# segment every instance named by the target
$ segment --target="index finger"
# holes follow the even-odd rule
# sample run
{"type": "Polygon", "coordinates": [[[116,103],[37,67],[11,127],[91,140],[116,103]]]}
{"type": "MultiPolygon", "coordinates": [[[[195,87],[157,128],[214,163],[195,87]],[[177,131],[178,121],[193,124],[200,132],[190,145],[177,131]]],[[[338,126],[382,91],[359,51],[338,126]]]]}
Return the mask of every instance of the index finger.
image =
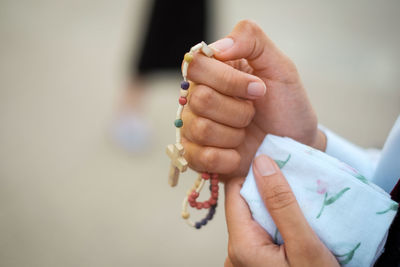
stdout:
{"type": "Polygon", "coordinates": [[[190,64],[188,71],[188,78],[194,82],[199,84],[203,84],[215,89],[216,90],[225,95],[239,97],[249,99],[256,99],[265,95],[266,89],[265,83],[258,77],[238,70],[227,64],[213,58],[206,57],[198,52],[190,64]]]}

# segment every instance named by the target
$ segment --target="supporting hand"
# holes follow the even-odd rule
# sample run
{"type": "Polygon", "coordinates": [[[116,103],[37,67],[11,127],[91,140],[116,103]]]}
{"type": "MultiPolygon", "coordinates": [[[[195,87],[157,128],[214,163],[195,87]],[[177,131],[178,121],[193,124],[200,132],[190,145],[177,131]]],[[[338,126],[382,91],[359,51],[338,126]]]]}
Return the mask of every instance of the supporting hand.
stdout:
{"type": "Polygon", "coordinates": [[[255,160],[253,170],[259,192],[284,241],[284,245],[276,245],[268,234],[259,224],[252,219],[251,213],[246,203],[240,195],[241,184],[244,179],[236,178],[226,183],[225,189],[226,199],[225,205],[227,226],[229,234],[228,257],[224,266],[264,266],[268,267],[293,266],[339,266],[337,260],[319,239],[307,222],[301,210],[289,185],[274,161],[264,155],[260,155],[255,160]]]}

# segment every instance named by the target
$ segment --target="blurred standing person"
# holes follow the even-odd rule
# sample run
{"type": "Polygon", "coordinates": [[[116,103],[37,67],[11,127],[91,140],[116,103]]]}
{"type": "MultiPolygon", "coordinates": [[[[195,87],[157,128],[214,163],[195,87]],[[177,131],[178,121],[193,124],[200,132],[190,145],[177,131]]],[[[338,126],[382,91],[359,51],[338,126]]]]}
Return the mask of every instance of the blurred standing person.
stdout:
{"type": "Polygon", "coordinates": [[[158,0],[154,0],[151,11],[147,30],[141,46],[138,62],[132,58],[129,68],[129,81],[127,89],[125,89],[120,106],[112,127],[112,134],[114,139],[121,147],[130,152],[142,152],[150,142],[151,131],[148,123],[142,113],[142,109],[145,99],[145,91],[149,89],[146,83],[149,75],[156,72],[173,71],[178,71],[181,65],[182,55],[195,43],[207,39],[207,22],[209,14],[207,12],[209,4],[207,0],[190,1],[178,0],[168,1],[158,0]]]}

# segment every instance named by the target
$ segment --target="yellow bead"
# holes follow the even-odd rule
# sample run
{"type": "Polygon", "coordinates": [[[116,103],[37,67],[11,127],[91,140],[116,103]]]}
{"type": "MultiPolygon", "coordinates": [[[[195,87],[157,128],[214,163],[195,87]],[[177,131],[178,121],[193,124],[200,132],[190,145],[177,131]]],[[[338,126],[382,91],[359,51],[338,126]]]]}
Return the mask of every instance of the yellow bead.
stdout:
{"type": "Polygon", "coordinates": [[[189,64],[193,59],[193,55],[189,53],[186,53],[184,56],[184,61],[188,62],[189,64]]]}
{"type": "Polygon", "coordinates": [[[195,182],[195,187],[197,188],[200,184],[201,181],[197,180],[195,182]]]}
{"type": "Polygon", "coordinates": [[[184,219],[188,219],[190,216],[190,214],[188,212],[184,211],[181,213],[182,218],[184,219]]]}

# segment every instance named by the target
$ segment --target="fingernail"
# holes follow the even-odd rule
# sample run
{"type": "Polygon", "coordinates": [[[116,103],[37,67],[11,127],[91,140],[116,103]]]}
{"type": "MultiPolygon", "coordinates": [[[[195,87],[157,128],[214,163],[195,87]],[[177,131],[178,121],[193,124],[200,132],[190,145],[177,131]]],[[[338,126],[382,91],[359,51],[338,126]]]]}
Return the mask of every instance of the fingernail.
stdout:
{"type": "Polygon", "coordinates": [[[249,84],[247,90],[248,95],[252,96],[257,97],[265,95],[266,89],[266,87],[264,83],[256,82],[252,82],[250,83],[249,84]]]}
{"type": "Polygon", "coordinates": [[[265,155],[261,155],[257,157],[256,157],[254,161],[254,164],[257,170],[261,176],[268,176],[272,175],[276,173],[275,167],[269,158],[265,155]]]}
{"type": "Polygon", "coordinates": [[[233,39],[229,38],[226,38],[219,40],[211,44],[210,43],[210,47],[218,52],[223,52],[227,50],[232,47],[234,43],[233,39]]]}

